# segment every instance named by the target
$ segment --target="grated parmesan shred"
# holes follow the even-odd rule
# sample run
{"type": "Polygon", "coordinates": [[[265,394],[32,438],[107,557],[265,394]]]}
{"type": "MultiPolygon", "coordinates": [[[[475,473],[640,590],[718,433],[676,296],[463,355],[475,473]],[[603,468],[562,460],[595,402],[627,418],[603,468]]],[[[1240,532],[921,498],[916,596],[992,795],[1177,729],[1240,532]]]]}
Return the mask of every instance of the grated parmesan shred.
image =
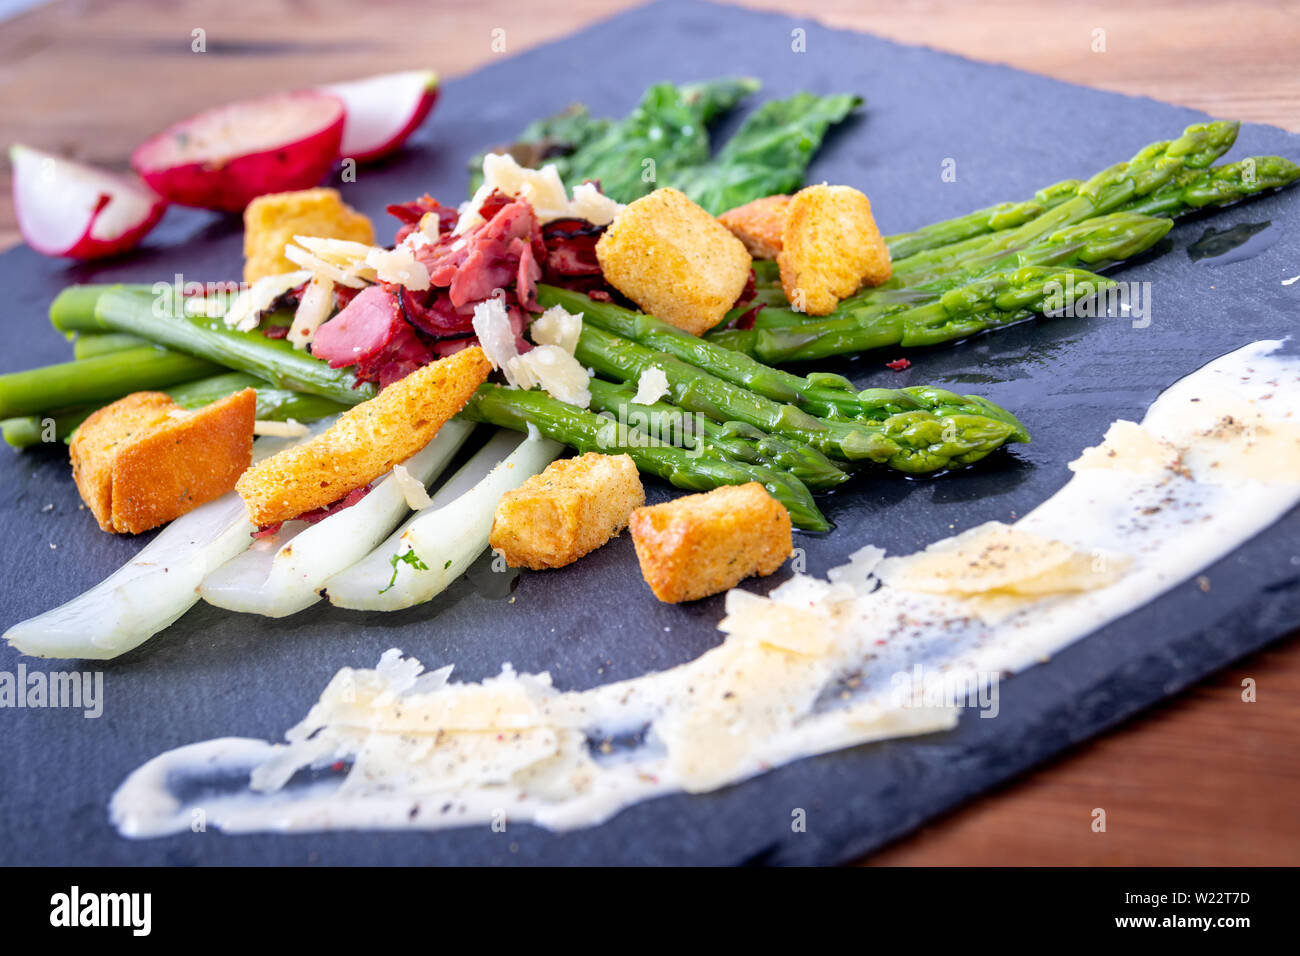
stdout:
{"type": "Polygon", "coordinates": [[[483,202],[497,189],[509,197],[526,199],[533,207],[539,222],[543,224],[559,219],[574,218],[583,219],[597,225],[608,225],[624,206],[601,193],[594,184],[585,183],[575,186],[571,200],[556,168],[552,163],[536,170],[523,167],[510,155],[489,153],[483,159],[483,182],[470,200],[459,207],[460,216],[452,233],[459,236],[485,221],[479,213],[483,202]]]}
{"type": "Polygon", "coordinates": [[[282,438],[295,438],[304,437],[310,433],[308,426],[291,418],[284,421],[262,420],[255,421],[253,427],[253,435],[282,438]]]}
{"type": "Polygon", "coordinates": [[[657,402],[669,392],[669,384],[665,373],[659,366],[651,366],[643,371],[638,378],[637,391],[631,403],[643,405],[651,405],[657,402]]]}
{"type": "Polygon", "coordinates": [[[529,332],[533,342],[539,345],[556,345],[571,355],[575,352],[582,329],[582,313],[573,314],[568,312],[562,307],[557,305],[548,309],[535,319],[530,326],[529,332]]]}
{"type": "Polygon", "coordinates": [[[278,298],[311,278],[311,271],[302,270],[267,276],[258,280],[238,295],[226,313],[223,321],[229,327],[241,331],[251,331],[257,328],[261,316],[278,298]]]}
{"type": "Polygon", "coordinates": [[[409,473],[403,465],[399,464],[393,467],[393,479],[401,491],[408,506],[414,511],[419,511],[429,506],[432,500],[423,484],[419,480],[409,473]]]}

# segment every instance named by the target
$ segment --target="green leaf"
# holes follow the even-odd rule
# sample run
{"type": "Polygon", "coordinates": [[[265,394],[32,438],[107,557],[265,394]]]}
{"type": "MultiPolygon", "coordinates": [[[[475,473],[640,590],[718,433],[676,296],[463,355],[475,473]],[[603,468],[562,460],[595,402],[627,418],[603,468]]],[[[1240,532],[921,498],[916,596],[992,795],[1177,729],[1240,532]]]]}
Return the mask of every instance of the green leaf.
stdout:
{"type": "Polygon", "coordinates": [[[409,549],[401,554],[395,554],[390,557],[390,562],[393,572],[388,585],[377,593],[384,594],[395,586],[399,563],[404,563],[419,571],[426,571],[430,569],[413,551],[409,549]]]}
{"type": "MultiPolygon", "coordinates": [[[[521,164],[533,168],[553,162],[569,187],[587,180],[598,180],[604,192],[619,202],[628,203],[662,186],[677,187],[713,214],[771,194],[796,191],[802,184],[804,173],[831,126],[844,120],[863,100],[852,94],[817,95],[805,92],[763,104],[746,118],[733,137],[712,157],[708,126],[760,87],[759,81],[741,76],[681,85],[661,82],[648,88],[633,113],[618,121],[594,119],[581,104],[530,124],[508,150],[521,164]]],[[[471,192],[480,184],[481,155],[475,158],[471,192]]]]}
{"type": "Polygon", "coordinates": [[[800,93],[788,98],[769,101],[750,114],[736,133],[720,150],[713,162],[684,174],[673,184],[714,215],[764,196],[795,191],[802,185],[805,171],[824,139],[829,127],[842,121],[863,102],[860,96],[839,94],[822,97],[808,93],[800,93]]]}

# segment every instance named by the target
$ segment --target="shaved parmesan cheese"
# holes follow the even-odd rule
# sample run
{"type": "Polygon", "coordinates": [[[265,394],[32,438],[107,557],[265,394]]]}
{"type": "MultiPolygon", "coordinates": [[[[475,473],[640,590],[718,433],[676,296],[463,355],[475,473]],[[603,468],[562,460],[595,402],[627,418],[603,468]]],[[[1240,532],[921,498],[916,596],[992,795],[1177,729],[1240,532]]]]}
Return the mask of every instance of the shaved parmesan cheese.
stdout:
{"type": "Polygon", "coordinates": [[[351,268],[359,262],[363,262],[369,253],[377,247],[355,241],[324,237],[315,237],[295,234],[293,242],[326,261],[346,269],[351,268]]]}
{"type": "Polygon", "coordinates": [[[536,170],[523,167],[509,154],[488,153],[483,159],[483,182],[468,202],[460,206],[460,216],[452,233],[460,235],[484,221],[479,211],[484,201],[497,190],[508,196],[527,200],[533,207],[539,222],[543,224],[560,219],[571,218],[583,219],[597,225],[608,225],[624,206],[605,196],[591,183],[584,183],[574,188],[572,201],[568,197],[563,181],[553,163],[536,170]]]}
{"type": "Polygon", "coordinates": [[[651,366],[643,371],[638,378],[637,391],[631,403],[645,405],[652,405],[669,392],[669,385],[666,375],[662,369],[657,366],[651,366]]]}
{"type": "Polygon", "coordinates": [[[797,608],[774,602],[753,593],[736,588],[726,593],[726,615],[717,627],[724,633],[755,641],[772,648],[808,657],[823,657],[833,648],[833,634],[830,623],[824,615],[810,608],[797,608]]]}
{"type": "Polygon", "coordinates": [[[266,436],[284,438],[294,438],[306,436],[310,431],[306,425],[290,418],[284,421],[256,420],[253,426],[253,434],[257,436],[266,436]]]}
{"type": "Polygon", "coordinates": [[[584,408],[590,407],[591,395],[588,387],[591,375],[571,354],[559,345],[544,344],[537,346],[524,355],[518,355],[514,335],[505,306],[500,299],[490,299],[475,306],[473,328],[481,346],[494,368],[503,372],[510,386],[528,390],[539,386],[558,400],[584,408]]]}
{"type": "Polygon", "coordinates": [[[483,164],[484,186],[499,190],[509,196],[527,199],[533,207],[540,221],[549,221],[567,216],[569,203],[567,192],[555,166],[551,163],[538,170],[523,167],[509,154],[490,153],[484,156],[483,164]]]}
{"type": "Polygon", "coordinates": [[[589,373],[572,355],[557,345],[540,345],[523,355],[510,359],[506,367],[507,380],[513,379],[520,388],[528,389],[539,386],[556,399],[581,408],[589,407],[591,400],[589,373]]]}
{"type": "Polygon", "coordinates": [[[270,308],[276,299],[310,279],[312,274],[308,271],[297,271],[267,276],[256,281],[247,289],[239,294],[224,316],[225,325],[240,331],[251,331],[257,327],[261,314],[270,308]]]}
{"type": "Polygon", "coordinates": [[[423,291],[430,288],[430,281],[427,269],[416,260],[410,249],[400,247],[393,250],[373,249],[365,256],[365,264],[374,269],[379,281],[400,285],[412,291],[423,291]]]}
{"type": "Polygon", "coordinates": [[[682,790],[693,793],[706,792],[750,771],[761,748],[812,710],[813,704],[832,672],[831,662],[821,658],[790,654],[757,641],[731,639],[686,666],[692,670],[689,695],[653,722],[653,735],[667,749],[667,764],[682,790]]]}
{"type": "Polygon", "coordinates": [[[459,236],[473,228],[485,222],[479,211],[484,201],[491,195],[493,190],[485,181],[469,199],[458,207],[459,216],[456,224],[453,228],[453,235],[459,236]]]}
{"type": "Polygon", "coordinates": [[[583,183],[574,187],[572,200],[567,209],[571,217],[584,219],[597,226],[608,225],[624,207],[610,197],[603,194],[593,183],[583,183]]]}
{"type": "Polygon", "coordinates": [[[399,464],[393,467],[393,477],[407,504],[412,510],[417,511],[424,509],[430,504],[432,500],[423,484],[408,472],[403,465],[399,464]]]}
{"type": "Polygon", "coordinates": [[[431,212],[424,214],[420,220],[417,228],[407,235],[399,246],[413,250],[429,246],[436,242],[440,234],[439,216],[431,212]]]}
{"type": "Polygon", "coordinates": [[[352,288],[360,289],[365,287],[367,283],[357,276],[315,255],[300,247],[291,243],[286,245],[284,252],[285,257],[307,271],[309,275],[319,275],[333,282],[352,288]]]}
{"type": "Polygon", "coordinates": [[[1092,590],[1114,583],[1132,561],[1127,556],[1108,552],[1083,553],[1060,541],[1046,538],[996,521],[986,523],[954,537],[937,542],[916,555],[883,560],[878,567],[881,578],[892,587],[910,591],[961,596],[988,595],[1046,596],[1092,590]]]}
{"type": "Polygon", "coordinates": [[[830,568],[826,576],[834,584],[847,586],[860,594],[870,593],[879,583],[874,573],[886,553],[883,549],[873,545],[866,545],[849,555],[849,564],[830,568]]]}
{"type": "Polygon", "coordinates": [[[529,332],[533,342],[539,345],[556,345],[572,355],[576,348],[582,329],[582,313],[571,314],[558,304],[546,310],[531,323],[529,332]]]}
{"type": "Polygon", "coordinates": [[[293,243],[286,245],[285,257],[316,274],[323,275],[341,284],[360,289],[367,283],[376,280],[375,268],[366,262],[371,252],[385,252],[378,247],[348,240],[300,235],[295,235],[293,243]]]}
{"type": "Polygon", "coordinates": [[[1119,420],[1112,424],[1105,434],[1102,444],[1087,448],[1068,466],[1073,472],[1088,469],[1109,469],[1129,471],[1141,474],[1153,474],[1178,468],[1181,456],[1174,446],[1157,438],[1141,426],[1131,421],[1119,420]]]}
{"type": "Polygon", "coordinates": [[[313,275],[302,293],[288,336],[295,349],[305,349],[314,339],[315,331],[329,318],[334,306],[333,281],[321,275],[313,275]]]}
{"type": "Polygon", "coordinates": [[[491,298],[475,305],[472,326],[481,347],[494,369],[503,371],[507,370],[509,362],[518,356],[514,334],[505,305],[499,298],[491,298]]]}

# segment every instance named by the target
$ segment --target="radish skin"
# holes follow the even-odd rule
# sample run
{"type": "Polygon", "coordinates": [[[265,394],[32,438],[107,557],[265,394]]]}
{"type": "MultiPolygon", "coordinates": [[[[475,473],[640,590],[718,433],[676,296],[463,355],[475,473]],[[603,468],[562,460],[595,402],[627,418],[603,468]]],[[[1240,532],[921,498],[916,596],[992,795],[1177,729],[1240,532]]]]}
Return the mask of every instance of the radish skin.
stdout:
{"type": "Polygon", "coordinates": [[[67,160],[17,143],[8,150],[13,171],[13,200],[20,231],[28,245],[42,254],[88,260],[110,256],[132,249],[150,232],[164,214],[166,203],[145,184],[132,178],[67,160]]]}
{"type": "Polygon", "coordinates": [[[417,513],[366,558],[326,582],[324,590],[330,602],[339,607],[362,610],[398,610],[431,600],[459,577],[487,547],[497,504],[502,496],[542,470],[562,453],[564,445],[539,436],[529,438],[503,429],[435,494],[429,507],[417,513]],[[404,557],[410,551],[423,567],[404,557]]]}
{"type": "MultiPolygon", "coordinates": [[[[286,523],[279,533],[255,542],[252,547],[205,576],[200,587],[201,597],[210,604],[235,611],[282,618],[304,609],[321,600],[318,591],[327,579],[365,557],[388,535],[408,509],[401,487],[391,472],[378,481],[369,493],[355,504],[312,525],[296,521],[286,523]]],[[[425,485],[438,476],[474,430],[473,424],[451,419],[425,448],[403,463],[408,472],[425,485]]]]}
{"type": "Polygon", "coordinates": [[[305,189],[320,184],[337,157],[346,118],[342,100],[321,90],[306,90],[228,104],[185,119],[138,146],[131,156],[131,166],[159,195],[176,204],[239,213],[253,198],[268,193],[305,189]]]}
{"type": "Polygon", "coordinates": [[[437,73],[429,69],[385,74],[349,82],[333,84],[322,87],[324,91],[339,97],[345,103],[346,117],[339,156],[363,163],[382,158],[397,150],[422,123],[432,109],[438,96],[439,80],[437,73]]]}

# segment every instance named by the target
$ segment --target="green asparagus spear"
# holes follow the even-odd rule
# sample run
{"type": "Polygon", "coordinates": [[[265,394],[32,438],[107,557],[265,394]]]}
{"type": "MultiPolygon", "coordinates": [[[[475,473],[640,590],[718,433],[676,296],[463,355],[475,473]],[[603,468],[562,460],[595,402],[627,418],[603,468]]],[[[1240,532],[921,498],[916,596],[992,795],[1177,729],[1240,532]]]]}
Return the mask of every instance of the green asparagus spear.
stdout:
{"type": "MultiPolygon", "coordinates": [[[[278,386],[319,396],[347,405],[354,405],[374,396],[373,385],[358,383],[354,373],[347,369],[332,369],[325,363],[295,348],[287,340],[273,340],[255,331],[241,332],[226,327],[222,320],[201,316],[177,316],[160,307],[154,297],[129,290],[113,289],[103,293],[95,307],[96,318],[106,327],[145,338],[174,350],[207,359],[262,378],[278,386]]],[[[118,356],[105,356],[106,361],[118,356]]]]}
{"type": "Polygon", "coordinates": [[[767,362],[811,360],[889,346],[908,347],[939,344],[1027,318],[1062,290],[1072,290],[1075,299],[1112,287],[1117,283],[1083,270],[1044,266],[1029,266],[991,274],[940,295],[936,301],[903,311],[857,319],[852,315],[809,324],[799,328],[754,330],[756,334],[734,344],[744,346],[767,362]]]}
{"type": "Polygon", "coordinates": [[[1208,206],[1224,206],[1273,189],[1289,186],[1300,179],[1300,166],[1289,160],[1276,156],[1256,156],[1208,169],[1188,169],[1155,193],[1132,202],[1123,208],[1128,211],[1174,218],[1208,206]]]}
{"type": "MultiPolygon", "coordinates": [[[[1069,179],[1045,188],[1034,200],[991,207],[906,234],[889,237],[895,268],[905,285],[915,285],[917,273],[932,275],[953,263],[977,254],[988,256],[1026,246],[1064,226],[1116,210],[1141,211],[1130,206],[1176,181],[1178,176],[1207,167],[1235,143],[1239,123],[1213,122],[1189,126],[1177,140],[1151,143],[1130,160],[1101,171],[1082,184],[1069,179]],[[1024,220],[1014,229],[1005,226],[1024,220]],[[957,242],[961,248],[946,248],[957,242]]],[[[885,292],[898,288],[900,283],[892,281],[878,291],[885,292]]],[[[763,324],[772,324],[775,317],[767,316],[763,324]]]]}
{"type": "MultiPolygon", "coordinates": [[[[835,375],[831,385],[819,384],[825,377],[815,380],[774,369],[747,356],[691,335],[652,316],[592,300],[578,293],[542,285],[538,287],[539,300],[543,306],[559,305],[572,313],[582,313],[584,322],[657,351],[669,353],[687,364],[777,402],[792,404],[810,414],[833,418],[879,420],[879,402],[864,406],[859,396],[849,390],[850,382],[835,375]]],[[[900,411],[922,409],[938,414],[941,407],[951,414],[959,412],[975,415],[987,414],[992,404],[973,396],[964,399],[942,389],[914,389],[906,396],[899,392],[900,411]],[[934,395],[937,401],[927,406],[922,395],[934,395]]],[[[996,410],[1019,430],[1016,440],[1025,441],[1029,438],[1012,415],[1000,409],[996,410]]],[[[1092,236],[1093,249],[1101,250],[1102,237],[1092,236]]],[[[1169,224],[1164,220],[1148,220],[1166,231],[1169,224]]]]}
{"type": "Polygon", "coordinates": [[[559,305],[570,313],[581,314],[585,323],[674,356],[720,378],[777,402],[793,404],[814,415],[856,415],[861,409],[846,379],[838,386],[813,384],[803,377],[763,365],[750,357],[727,349],[688,333],[653,316],[623,308],[612,303],[598,302],[581,293],[540,284],[537,289],[538,301],[544,307],[559,305]]]}
{"type": "MultiPolygon", "coordinates": [[[[803,316],[797,321],[774,323],[741,331],[711,332],[707,337],[713,344],[742,351],[768,364],[818,358],[907,343],[905,325],[891,318],[929,305],[942,295],[991,272],[1005,272],[1027,266],[1049,266],[1061,269],[1079,266],[1102,269],[1151,249],[1172,227],[1172,220],[1127,212],[1097,216],[1055,231],[1025,248],[986,253],[931,277],[928,282],[892,296],[871,295],[871,289],[844,300],[834,312],[821,319],[803,316]]],[[[791,310],[770,310],[779,315],[800,316],[791,310]]]]}
{"type": "Polygon", "coordinates": [[[790,472],[812,490],[827,490],[845,481],[849,476],[821,453],[811,447],[786,441],[741,422],[719,423],[699,413],[691,413],[665,402],[643,404],[633,403],[637,389],[628,385],[619,385],[593,378],[589,386],[592,397],[591,409],[613,415],[627,426],[645,431],[656,439],[714,457],[790,472]]]}
{"type": "Polygon", "coordinates": [[[908,473],[932,471],[976,460],[1012,438],[1015,429],[1004,421],[978,415],[954,415],[942,419],[926,411],[912,412],[881,421],[845,421],[814,417],[794,406],[777,403],[704,372],[665,353],[655,351],[592,326],[584,325],[575,354],[579,361],[606,378],[628,382],[636,381],[645,370],[655,366],[665,373],[673,403],[689,411],[700,412],[720,422],[739,420],[766,432],[815,447],[825,455],[851,462],[872,461],[908,473]],[[942,433],[927,426],[954,423],[942,433]]]}
{"type": "Polygon", "coordinates": [[[83,405],[95,406],[109,402],[135,391],[156,390],[217,372],[218,367],[202,359],[146,345],[142,347],[86,359],[0,375],[0,417],[28,416],[83,405]]]}
{"type": "MultiPolygon", "coordinates": [[[[162,389],[183,408],[191,411],[249,387],[257,389],[256,419],[266,421],[284,421],[290,419],[308,422],[344,411],[347,406],[316,396],[275,387],[257,378],[241,373],[225,373],[162,389]]],[[[48,440],[67,441],[84,420],[95,410],[95,406],[84,406],[46,416],[28,416],[6,419],[0,423],[5,441],[13,448],[25,448],[48,440]],[[53,430],[47,429],[47,421],[52,422],[53,430]]]]}
{"type": "Polygon", "coordinates": [[[78,333],[74,345],[74,357],[79,360],[131,349],[152,344],[136,336],[119,333],[100,332],[102,333],[84,332],[78,333]]]}
{"type": "Polygon", "coordinates": [[[1020,202],[1005,202],[958,217],[933,224],[914,231],[884,237],[896,270],[908,271],[911,261],[920,254],[946,246],[1022,225],[1072,197],[1081,184],[1079,180],[1070,179],[1054,184],[1039,191],[1033,199],[1020,202]]]}
{"type": "Polygon", "coordinates": [[[796,527],[816,531],[830,531],[830,525],[816,505],[808,489],[793,475],[760,466],[698,455],[687,449],[655,443],[652,437],[637,429],[619,429],[615,423],[594,413],[560,401],[540,391],[528,391],[484,383],[459,415],[466,419],[524,431],[531,425],[544,435],[581,451],[630,455],[640,470],[661,477],[679,488],[701,492],[721,486],[759,481],[789,512],[796,527]]]}
{"type": "Polygon", "coordinates": [[[64,411],[59,411],[43,415],[21,416],[0,420],[0,431],[6,444],[18,451],[41,444],[66,441],[86,417],[93,411],[93,407],[80,407],[64,411]]]}
{"type": "Polygon", "coordinates": [[[962,395],[934,386],[911,386],[900,389],[869,388],[859,392],[858,397],[863,410],[863,416],[878,421],[883,421],[894,415],[915,411],[925,411],[940,419],[957,415],[980,415],[1002,421],[1013,429],[1009,441],[1028,443],[1032,440],[1025,426],[1011,413],[983,397],[974,395],[962,395]]]}
{"type": "Polygon", "coordinates": [[[65,333],[82,332],[102,332],[107,331],[95,316],[95,307],[100,297],[110,288],[127,289],[143,294],[148,293],[152,287],[140,284],[130,285],[90,284],[68,286],[59,293],[51,304],[49,312],[51,323],[55,329],[65,333]]]}
{"type": "Polygon", "coordinates": [[[266,421],[284,421],[291,419],[302,422],[309,422],[345,411],[351,406],[323,397],[273,385],[257,377],[236,371],[176,386],[166,391],[181,407],[190,410],[204,406],[249,387],[257,389],[256,419],[266,421]]]}
{"type": "Polygon", "coordinates": [[[1052,209],[1017,228],[1000,234],[991,242],[987,252],[1007,251],[1024,246],[1065,226],[1117,210],[1136,199],[1147,196],[1163,187],[1184,169],[1201,169],[1208,166],[1232,146],[1240,124],[1217,121],[1189,126],[1179,138],[1173,141],[1152,143],[1138,152],[1131,160],[1098,173],[1078,187],[1074,196],[1052,209]]]}

